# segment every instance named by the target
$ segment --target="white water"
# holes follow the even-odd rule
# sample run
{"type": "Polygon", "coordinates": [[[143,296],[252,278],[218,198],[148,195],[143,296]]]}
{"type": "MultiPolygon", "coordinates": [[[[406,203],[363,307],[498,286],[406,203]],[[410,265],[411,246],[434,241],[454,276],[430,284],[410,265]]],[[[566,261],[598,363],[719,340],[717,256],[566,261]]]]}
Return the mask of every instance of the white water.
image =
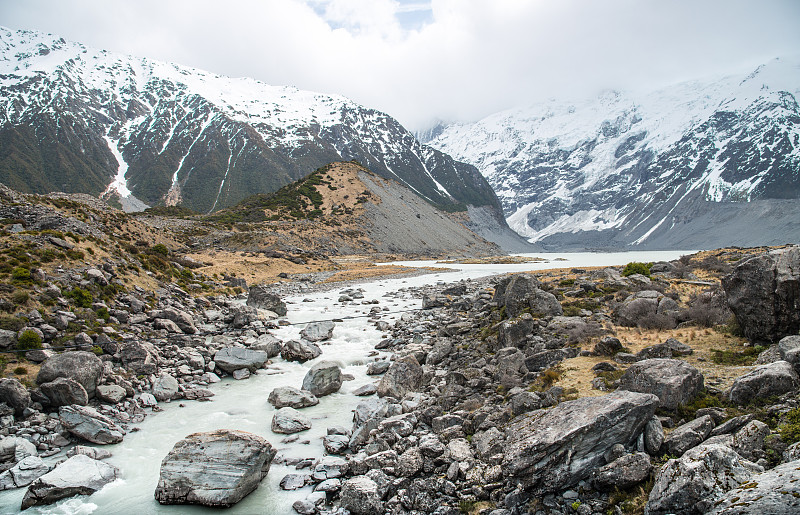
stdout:
{"type": "MultiPolygon", "coordinates": [[[[162,405],[164,412],[150,414],[138,427],[142,430],[126,435],[123,443],[104,447],[114,454],[108,461],[122,470],[120,479],[91,496],[80,496],[65,500],[48,507],[32,508],[25,513],[70,514],[102,514],[111,513],[143,515],[157,513],[221,513],[208,508],[185,506],[161,506],[153,497],[159,474],[160,463],[176,442],[194,432],[227,428],[249,431],[264,437],[280,450],[278,454],[296,458],[319,457],[324,453],[321,440],[329,426],[352,427],[352,411],[361,399],[350,394],[353,390],[377,379],[366,375],[367,356],[383,337],[365,317],[345,320],[337,324],[330,344],[322,345],[323,354],[319,359],[304,364],[287,363],[278,358],[274,365],[247,380],[235,381],[228,379],[210,387],[216,393],[211,402],[184,401],[185,407],[179,407],[177,402],[162,405]],[[280,386],[300,387],[306,372],[317,360],[336,360],[356,380],[345,382],[339,393],[321,398],[319,405],[301,411],[312,419],[313,429],[300,433],[298,442],[287,444],[280,443],[286,436],[272,433],[269,429],[274,409],[266,400],[273,388],[280,386]]],[[[659,252],[539,254],[548,262],[511,265],[441,265],[434,262],[401,262],[406,265],[445,267],[459,270],[403,279],[391,279],[362,284],[365,300],[379,299],[378,307],[399,311],[420,307],[420,301],[398,289],[481,277],[502,273],[562,268],[621,265],[631,261],[649,261],[672,260],[688,252],[666,251],[659,252]],[[393,297],[383,297],[396,292],[393,297]]],[[[302,325],[282,327],[273,333],[283,340],[296,339],[304,322],[366,314],[374,305],[338,304],[339,290],[289,298],[288,321],[302,325]]],[[[293,514],[292,503],[307,496],[311,491],[311,486],[290,493],[280,490],[278,484],[286,473],[309,473],[275,463],[258,489],[225,513],[248,514],[252,513],[293,514]]],[[[0,493],[0,513],[18,513],[25,488],[0,493]]],[[[382,319],[390,322],[402,315],[388,314],[382,319]]]]}

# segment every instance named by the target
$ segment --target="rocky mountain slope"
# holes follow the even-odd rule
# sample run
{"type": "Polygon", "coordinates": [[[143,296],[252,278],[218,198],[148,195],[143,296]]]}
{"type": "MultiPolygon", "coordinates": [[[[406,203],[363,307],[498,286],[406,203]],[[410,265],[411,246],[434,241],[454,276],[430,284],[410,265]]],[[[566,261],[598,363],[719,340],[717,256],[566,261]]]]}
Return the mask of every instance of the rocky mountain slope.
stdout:
{"type": "Polygon", "coordinates": [[[388,115],[353,103],[346,98],[272,86],[247,78],[233,79],[190,68],[96,50],[55,36],[0,28],[0,181],[19,191],[42,193],[60,191],[123,196],[123,206],[182,204],[198,212],[210,212],[233,205],[253,193],[270,193],[328,162],[355,159],[379,175],[399,181],[434,206],[451,211],[481,210],[478,219],[485,220],[485,211],[507,236],[514,234],[505,227],[496,196],[477,170],[417,141],[414,136],[388,115]]]}
{"type": "Polygon", "coordinates": [[[645,95],[610,92],[584,102],[556,101],[498,113],[475,123],[438,127],[425,133],[431,146],[476,166],[486,176],[500,198],[510,226],[524,236],[546,246],[665,248],[705,248],[727,245],[779,244],[800,238],[800,109],[796,100],[800,91],[800,57],[775,59],[748,74],[681,83],[645,95]]]}

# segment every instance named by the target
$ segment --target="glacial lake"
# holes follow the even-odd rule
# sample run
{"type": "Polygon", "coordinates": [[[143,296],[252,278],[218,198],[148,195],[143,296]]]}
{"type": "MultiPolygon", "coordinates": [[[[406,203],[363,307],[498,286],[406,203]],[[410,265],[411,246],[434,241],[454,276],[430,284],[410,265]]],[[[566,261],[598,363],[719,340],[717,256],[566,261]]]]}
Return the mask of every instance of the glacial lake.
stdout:
{"type": "MultiPolygon", "coordinates": [[[[337,323],[331,340],[322,345],[323,356],[305,363],[288,363],[277,357],[275,363],[247,380],[237,381],[228,378],[209,387],[216,395],[210,402],[180,401],[158,404],[164,411],[151,414],[117,445],[103,446],[114,454],[107,461],[120,469],[120,478],[93,495],[69,498],[50,506],[31,508],[24,513],[37,514],[198,514],[250,514],[254,513],[293,514],[292,503],[307,496],[313,490],[310,486],[290,492],[280,490],[279,481],[288,473],[306,473],[310,470],[297,471],[295,467],[274,463],[259,488],[231,509],[223,510],[182,505],[162,506],[153,499],[161,461],[178,441],[192,433],[226,428],[249,431],[265,438],[279,451],[279,455],[294,458],[317,458],[325,454],[321,440],[329,426],[352,427],[352,411],[362,399],[351,394],[356,389],[379,378],[366,376],[367,362],[390,354],[380,352],[375,356],[368,357],[385,335],[377,330],[367,316],[348,318],[368,314],[373,304],[337,303],[342,287],[327,292],[303,294],[286,298],[289,310],[287,317],[291,325],[272,331],[281,340],[298,339],[305,322],[341,318],[344,322],[337,323]],[[283,443],[285,436],[271,433],[270,425],[275,409],[266,401],[270,391],[279,386],[300,387],[307,370],[319,360],[331,360],[339,363],[345,373],[353,375],[355,379],[344,383],[340,392],[321,398],[319,405],[301,410],[313,421],[311,430],[300,433],[298,441],[283,443]]],[[[381,319],[391,323],[405,311],[421,307],[421,301],[402,289],[508,273],[559,268],[575,268],[623,265],[632,261],[669,261],[694,251],[653,251],[649,252],[585,253],[543,253],[526,255],[543,258],[547,261],[508,265],[440,264],[433,261],[397,262],[407,266],[439,267],[448,270],[414,277],[377,280],[348,287],[364,289],[364,300],[378,300],[380,309],[388,308],[381,319]]],[[[18,513],[26,488],[0,492],[0,513],[18,513]]],[[[63,458],[63,452],[47,459],[52,462],[63,458]]]]}

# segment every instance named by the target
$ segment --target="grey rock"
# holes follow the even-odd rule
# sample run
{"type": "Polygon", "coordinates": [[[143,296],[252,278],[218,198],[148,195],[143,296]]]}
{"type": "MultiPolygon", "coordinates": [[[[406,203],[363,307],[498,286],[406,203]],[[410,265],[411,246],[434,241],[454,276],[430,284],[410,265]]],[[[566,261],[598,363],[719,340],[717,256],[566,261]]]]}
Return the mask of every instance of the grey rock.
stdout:
{"type": "Polygon", "coordinates": [[[102,362],[94,353],[82,351],[72,351],[53,356],[43,363],[35,381],[40,385],[53,381],[60,377],[71,379],[81,384],[86,391],[89,398],[93,398],[103,370],[102,362]]]}
{"type": "Polygon", "coordinates": [[[758,398],[766,398],[787,393],[800,387],[800,379],[790,363],[781,360],[765,365],[758,366],[750,372],[736,379],[727,395],[730,401],[739,405],[745,405],[758,398]]]}
{"type": "Polygon", "coordinates": [[[530,313],[524,313],[517,318],[502,322],[499,327],[498,340],[501,346],[506,347],[522,347],[526,344],[528,336],[532,334],[538,325],[530,313]]]}
{"type": "Polygon", "coordinates": [[[294,340],[291,340],[285,343],[281,351],[282,358],[287,361],[292,361],[305,362],[314,359],[322,354],[321,349],[315,344],[302,342],[294,340]]]}
{"type": "Polygon", "coordinates": [[[320,322],[314,322],[310,323],[300,332],[300,336],[306,340],[313,342],[317,342],[331,339],[335,325],[333,321],[322,321],[320,322]]]}
{"type": "Polygon", "coordinates": [[[496,427],[491,427],[486,430],[474,434],[471,442],[475,448],[480,458],[485,461],[492,456],[503,454],[505,437],[496,427]]]}
{"type": "Polygon", "coordinates": [[[623,346],[619,339],[615,337],[604,337],[595,345],[594,350],[595,354],[602,356],[614,356],[618,352],[622,351],[623,346]]]}
{"type": "Polygon", "coordinates": [[[710,434],[715,425],[711,416],[705,415],[682,425],[673,430],[665,439],[662,447],[669,455],[680,456],[685,452],[703,442],[710,434]]]}
{"type": "Polygon", "coordinates": [[[293,408],[289,407],[284,407],[277,410],[273,416],[271,426],[271,430],[276,433],[287,434],[291,434],[306,430],[311,428],[311,423],[309,419],[293,408]]]}
{"type": "Polygon", "coordinates": [[[6,349],[17,346],[17,332],[3,329],[0,329],[0,348],[6,349]]]}
{"type": "Polygon", "coordinates": [[[86,406],[62,406],[59,410],[59,418],[66,429],[74,435],[96,444],[109,444],[118,443],[123,440],[123,432],[111,419],[99,413],[93,408],[86,406]]]}
{"type": "Polygon", "coordinates": [[[27,389],[15,378],[0,378],[0,402],[5,402],[9,407],[13,408],[16,415],[22,415],[25,409],[31,405],[31,398],[27,389]]]}
{"type": "Polygon", "coordinates": [[[341,458],[333,456],[324,456],[314,468],[313,478],[318,481],[323,481],[327,479],[331,479],[343,477],[347,473],[349,466],[348,462],[341,458]]]}
{"type": "Polygon", "coordinates": [[[53,381],[40,385],[41,391],[50,401],[51,406],[56,407],[70,405],[74,404],[84,406],[88,404],[88,394],[82,385],[71,379],[60,377],[53,381]]]}
{"type": "Polygon", "coordinates": [[[495,289],[493,300],[506,308],[506,315],[511,318],[515,318],[527,310],[538,317],[551,316],[557,316],[563,313],[561,306],[553,295],[540,289],[540,282],[534,276],[527,274],[515,274],[499,281],[495,289]]]}
{"type": "Polygon", "coordinates": [[[678,459],[670,459],[658,472],[645,509],[646,515],[664,515],[676,513],[687,514],[702,514],[708,512],[723,494],[750,479],[754,472],[759,471],[760,467],[743,459],[733,450],[724,445],[699,445],[691,449],[678,459]]]}
{"type": "Polygon", "coordinates": [[[154,349],[151,345],[138,341],[131,341],[125,343],[120,349],[120,358],[124,366],[136,375],[147,375],[154,374],[157,369],[157,356],[154,349]]]}
{"type": "Polygon", "coordinates": [[[291,407],[296,409],[313,406],[319,403],[318,398],[309,392],[290,387],[276,387],[269,395],[268,402],[276,408],[291,407]]]}
{"type": "Polygon", "coordinates": [[[258,285],[249,287],[248,298],[245,305],[260,309],[271,311],[275,313],[279,316],[285,316],[287,312],[286,304],[276,295],[268,291],[267,286],[258,285]]]}
{"type": "Polygon", "coordinates": [[[574,347],[540,351],[530,356],[525,359],[525,367],[532,372],[545,370],[554,366],[564,360],[576,357],[579,353],[579,349],[574,347]]]}
{"type": "Polygon", "coordinates": [[[796,335],[800,330],[800,312],[797,308],[800,297],[800,247],[791,247],[772,251],[741,261],[729,275],[722,278],[722,285],[726,293],[729,306],[735,315],[746,338],[753,342],[775,342],[788,335],[796,335]]]}
{"type": "Polygon", "coordinates": [[[642,482],[648,478],[653,468],[648,454],[639,452],[631,454],[626,454],[610,463],[596,470],[592,475],[592,481],[596,488],[607,491],[615,488],[626,489],[642,482]]]}
{"type": "Polygon", "coordinates": [[[644,430],[644,446],[647,453],[651,455],[656,455],[659,451],[664,441],[664,435],[662,423],[658,417],[654,416],[647,423],[644,430]]]}
{"type": "Polygon", "coordinates": [[[83,455],[77,455],[68,459],[49,472],[41,476],[29,485],[22,502],[22,510],[33,506],[48,505],[64,498],[76,495],[89,495],[99,490],[118,477],[119,471],[113,466],[101,461],[95,460],[83,455]]]}
{"type": "Polygon", "coordinates": [[[384,512],[381,499],[378,493],[378,486],[373,480],[366,476],[356,476],[343,482],[340,494],[340,505],[355,515],[371,515],[384,512]]]}
{"type": "Polygon", "coordinates": [[[669,338],[666,342],[648,347],[637,353],[637,356],[642,359],[663,358],[671,358],[688,355],[690,355],[694,352],[692,348],[673,338],[669,338]]]}
{"type": "Polygon", "coordinates": [[[754,419],[754,415],[748,414],[732,418],[716,427],[712,432],[710,436],[715,436],[733,433],[737,431],[749,422],[754,419]]]}
{"type": "Polygon", "coordinates": [[[99,400],[110,403],[115,404],[119,402],[125,398],[126,392],[123,387],[116,385],[98,385],[96,389],[96,395],[99,400]]]}
{"type": "Polygon", "coordinates": [[[250,349],[264,351],[269,359],[280,355],[282,347],[282,342],[270,334],[264,334],[259,336],[255,343],[249,347],[252,348],[250,349]]]}
{"type": "Polygon", "coordinates": [[[257,488],[260,482],[267,474],[276,452],[267,440],[254,434],[236,430],[219,430],[211,432],[191,434],[176,444],[162,462],[157,486],[155,492],[155,499],[162,504],[195,504],[214,507],[231,507],[257,488]]]}
{"type": "Polygon", "coordinates": [[[85,446],[81,445],[76,445],[67,451],[67,457],[71,457],[80,454],[84,455],[96,460],[106,459],[112,456],[111,452],[102,448],[85,446]]]}
{"type": "Polygon", "coordinates": [[[729,491],[717,501],[709,515],[747,515],[751,514],[790,515],[800,513],[800,460],[779,465],[772,469],[762,473],[754,475],[748,481],[729,491]]]}
{"type": "Polygon", "coordinates": [[[770,433],[770,428],[764,423],[757,420],[752,420],[740,429],[733,435],[732,448],[743,457],[751,461],[756,461],[764,455],[764,443],[765,439],[770,433]]]}
{"type": "Polygon", "coordinates": [[[353,390],[353,395],[358,396],[369,396],[377,393],[377,385],[373,383],[369,383],[364,385],[353,390]]]}
{"type": "Polygon", "coordinates": [[[342,375],[341,370],[336,363],[329,361],[320,361],[312,366],[305,375],[302,386],[303,389],[318,397],[325,396],[339,391],[342,385],[342,375]]]}
{"type": "Polygon", "coordinates": [[[0,491],[10,489],[19,488],[27,486],[44,474],[50,471],[50,466],[44,463],[42,459],[36,456],[28,456],[19,461],[11,468],[0,474],[0,491]]]}
{"type": "Polygon", "coordinates": [[[294,502],[292,506],[295,512],[301,515],[314,515],[317,511],[316,505],[312,501],[306,500],[301,499],[294,502]]]}
{"type": "Polygon", "coordinates": [[[152,395],[159,401],[168,401],[177,398],[179,394],[179,385],[177,380],[171,375],[163,372],[156,380],[153,386],[152,395]]]}
{"type": "Polygon", "coordinates": [[[250,370],[246,368],[240,368],[242,369],[237,369],[232,372],[231,375],[234,380],[241,380],[249,378],[251,374],[250,370]]]}
{"type": "Polygon", "coordinates": [[[627,447],[632,446],[647,423],[652,417],[658,404],[658,398],[653,395],[619,390],[601,397],[589,397],[561,403],[549,410],[541,410],[519,416],[508,424],[506,430],[505,459],[502,464],[504,473],[515,478],[527,489],[534,493],[552,492],[571,486],[588,477],[592,470],[603,464],[605,450],[618,443],[627,447]]]}
{"type": "Polygon", "coordinates": [[[306,483],[310,478],[308,475],[302,474],[286,474],[280,481],[279,485],[282,490],[290,491],[298,489],[304,487],[306,483]]]}
{"type": "Polygon", "coordinates": [[[366,373],[368,376],[380,375],[386,372],[392,363],[388,361],[378,361],[369,363],[366,373]]]}
{"type": "Polygon", "coordinates": [[[792,364],[796,371],[800,365],[800,336],[796,335],[783,337],[778,343],[778,350],[780,355],[780,359],[788,362],[792,364]]]}
{"type": "Polygon", "coordinates": [[[428,434],[420,437],[419,447],[421,454],[430,458],[435,458],[440,456],[445,452],[446,448],[440,439],[436,435],[428,434]]]}
{"type": "Polygon", "coordinates": [[[393,363],[381,379],[377,391],[379,397],[391,396],[400,399],[407,393],[411,391],[416,391],[421,387],[423,378],[423,371],[417,360],[413,356],[409,355],[398,359],[393,363]]]}
{"type": "Polygon", "coordinates": [[[251,373],[262,367],[268,360],[267,354],[264,352],[241,347],[228,347],[220,350],[214,355],[214,361],[217,367],[229,373],[242,369],[248,369],[251,373]]]}
{"type": "Polygon", "coordinates": [[[644,393],[651,393],[659,397],[662,408],[675,409],[680,405],[689,401],[702,391],[704,384],[703,375],[695,368],[684,361],[672,359],[648,359],[632,364],[620,379],[618,389],[644,393]]]}
{"type": "Polygon", "coordinates": [[[11,461],[16,463],[29,456],[39,456],[35,445],[25,438],[11,436],[0,439],[0,462],[11,461]]]}
{"type": "Polygon", "coordinates": [[[336,455],[343,454],[348,449],[350,438],[346,435],[331,434],[323,437],[323,446],[328,454],[336,455]]]}
{"type": "Polygon", "coordinates": [[[153,322],[153,328],[157,330],[164,330],[172,334],[182,334],[183,332],[177,324],[173,321],[168,319],[162,318],[156,318],[153,322]]]}

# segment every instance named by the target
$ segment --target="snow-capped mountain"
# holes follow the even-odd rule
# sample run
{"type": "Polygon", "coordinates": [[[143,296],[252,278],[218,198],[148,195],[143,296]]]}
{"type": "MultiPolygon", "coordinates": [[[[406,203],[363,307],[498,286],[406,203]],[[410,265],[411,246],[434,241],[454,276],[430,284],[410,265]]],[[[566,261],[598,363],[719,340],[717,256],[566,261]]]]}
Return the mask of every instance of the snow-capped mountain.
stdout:
{"type": "Polygon", "coordinates": [[[233,205],[253,193],[271,192],[332,161],[357,160],[377,174],[400,181],[432,204],[451,211],[478,210],[505,225],[498,200],[479,171],[419,142],[392,117],[341,97],[267,85],[254,79],[225,77],[196,69],[97,50],[52,35],[0,28],[0,182],[22,191],[42,193],[55,190],[101,194],[117,191],[124,197],[129,194],[147,204],[181,204],[203,213],[233,205]]]}
{"type": "Polygon", "coordinates": [[[427,144],[475,166],[484,174],[500,198],[510,226],[523,236],[547,246],[614,247],[618,246],[698,248],[777,243],[800,240],[800,109],[796,100],[800,94],[800,57],[776,59],[747,74],[682,83],[647,94],[608,92],[584,102],[554,101],[495,114],[474,123],[437,127],[427,144]]]}

